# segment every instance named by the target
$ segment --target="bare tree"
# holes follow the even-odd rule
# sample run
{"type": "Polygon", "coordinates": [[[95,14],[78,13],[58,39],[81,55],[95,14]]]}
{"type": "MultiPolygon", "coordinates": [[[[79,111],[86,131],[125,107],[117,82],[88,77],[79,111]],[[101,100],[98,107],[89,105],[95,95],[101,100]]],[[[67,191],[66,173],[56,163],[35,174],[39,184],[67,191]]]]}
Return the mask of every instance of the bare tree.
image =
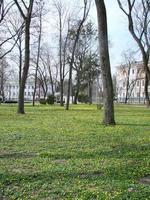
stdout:
{"type": "Polygon", "coordinates": [[[33,106],[35,106],[35,98],[36,94],[37,80],[37,76],[39,65],[40,54],[41,48],[42,31],[42,18],[44,6],[44,2],[42,1],[41,0],[38,4],[38,16],[39,24],[37,25],[38,39],[38,45],[37,50],[38,48],[37,52],[36,65],[35,70],[34,85],[33,100],[33,106]]]}
{"type": "Polygon", "coordinates": [[[131,83],[130,78],[132,65],[134,62],[134,52],[129,49],[128,48],[127,52],[123,52],[122,56],[123,56],[124,61],[124,65],[123,63],[120,67],[123,72],[126,76],[126,82],[125,80],[126,87],[125,102],[124,101],[125,105],[128,101],[131,94],[130,95],[131,91],[131,88],[134,85],[132,84],[131,83]]]}
{"type": "MultiPolygon", "coordinates": [[[[6,62],[6,58],[3,57],[0,61],[0,99],[1,97],[3,102],[5,99],[5,92],[4,90],[6,81],[7,81],[10,74],[9,73],[9,66],[7,60],[6,62]]],[[[0,54],[3,54],[1,48],[0,50],[0,54]]]]}
{"type": "MultiPolygon", "coordinates": [[[[97,49],[97,46],[95,50],[95,43],[97,36],[97,31],[93,28],[93,24],[90,22],[89,22],[82,28],[81,32],[80,37],[78,41],[75,53],[74,63],[73,65],[73,69],[75,72],[76,73],[75,78],[76,84],[74,85],[74,89],[73,91],[74,95],[74,99],[73,103],[76,104],[77,104],[78,96],[80,91],[80,87],[83,83],[88,82],[87,85],[88,85],[89,93],[88,91],[89,96],[89,100],[91,99],[92,101],[92,91],[93,73],[95,69],[95,71],[97,70],[95,67],[95,63],[93,62],[95,58],[93,57],[99,57],[95,53],[97,49]]],[[[73,31],[73,35],[75,31],[76,30],[73,31]]],[[[70,60],[69,57],[68,60],[70,60]]]]}
{"type": "Polygon", "coordinates": [[[11,17],[10,19],[6,19],[6,23],[7,29],[10,34],[11,37],[12,35],[12,46],[14,42],[15,43],[16,43],[14,48],[12,52],[10,53],[10,57],[13,62],[17,65],[19,73],[18,76],[19,82],[19,86],[21,82],[22,71],[24,58],[23,59],[24,44],[23,46],[24,38],[24,24],[23,20],[20,19],[20,15],[16,15],[18,14],[15,10],[13,13],[12,11],[11,17]],[[17,31],[20,30],[19,32],[17,31]]]}
{"type": "Polygon", "coordinates": [[[72,81],[72,75],[74,60],[75,52],[76,48],[80,35],[82,29],[85,21],[86,21],[87,17],[89,13],[90,7],[90,2],[87,1],[89,0],[84,0],[84,9],[82,19],[78,21],[77,29],[76,30],[76,34],[74,40],[73,46],[71,54],[70,64],[68,65],[70,65],[69,69],[69,73],[68,88],[67,95],[66,110],[69,110],[70,94],[71,87],[72,81]]]}
{"type": "Polygon", "coordinates": [[[19,89],[19,95],[18,112],[19,114],[23,114],[25,113],[24,108],[24,93],[26,81],[28,74],[30,58],[30,28],[32,13],[33,8],[34,0],[30,0],[28,6],[24,1],[24,0],[20,1],[22,2],[22,4],[17,1],[19,0],[14,0],[15,3],[24,21],[25,27],[25,54],[24,65],[22,73],[21,81],[19,89]]]}
{"type": "Polygon", "coordinates": [[[14,48],[15,47],[17,42],[19,38],[17,37],[20,33],[22,29],[22,25],[19,27],[18,28],[15,32],[11,32],[11,35],[10,32],[6,29],[8,29],[7,25],[8,17],[11,13],[11,16],[13,12],[12,11],[13,5],[15,4],[14,1],[7,1],[1,0],[0,9],[0,28],[1,32],[0,39],[0,48],[2,48],[4,49],[3,54],[0,55],[0,59],[1,59],[11,52],[14,48]],[[8,46],[8,48],[5,47],[8,46]],[[15,41],[14,39],[15,37],[15,41]]]}
{"type": "Polygon", "coordinates": [[[99,37],[100,56],[100,62],[102,78],[103,86],[103,92],[104,110],[104,114],[103,123],[106,125],[111,125],[115,124],[114,115],[113,93],[113,86],[111,74],[110,63],[109,55],[108,42],[107,23],[107,18],[105,5],[104,0],[95,0],[97,10],[98,22],[98,28],[99,32],[98,39],[99,37]]]}
{"type": "Polygon", "coordinates": [[[70,15],[69,10],[62,0],[53,0],[55,11],[56,9],[58,17],[58,21],[59,39],[59,75],[60,81],[59,79],[60,85],[60,106],[63,106],[64,104],[63,98],[64,94],[64,81],[66,74],[66,60],[67,56],[66,56],[68,37],[69,29],[70,19],[70,15]]]}
{"type": "Polygon", "coordinates": [[[150,31],[149,33],[150,27],[150,1],[148,0],[141,0],[137,1],[133,0],[127,0],[123,1],[121,0],[117,0],[120,8],[124,13],[127,17],[128,21],[128,27],[131,34],[134,39],[138,45],[140,49],[142,56],[143,66],[145,73],[145,93],[146,103],[147,107],[150,107],[150,100],[148,92],[148,84],[150,80],[150,70],[148,66],[149,61],[150,49],[150,31]]]}

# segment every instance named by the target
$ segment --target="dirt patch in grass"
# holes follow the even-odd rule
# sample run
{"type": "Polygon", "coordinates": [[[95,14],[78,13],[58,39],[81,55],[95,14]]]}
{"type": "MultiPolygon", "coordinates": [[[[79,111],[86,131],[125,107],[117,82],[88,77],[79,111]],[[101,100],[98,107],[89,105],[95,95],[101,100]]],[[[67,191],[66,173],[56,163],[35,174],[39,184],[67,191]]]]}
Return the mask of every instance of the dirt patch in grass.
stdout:
{"type": "Polygon", "coordinates": [[[143,184],[150,185],[150,175],[148,175],[144,177],[140,179],[139,178],[139,182],[143,184]]]}
{"type": "Polygon", "coordinates": [[[82,173],[80,174],[80,178],[84,179],[89,178],[93,178],[102,177],[103,175],[103,173],[98,171],[96,171],[94,172],[82,173]]]}
{"type": "Polygon", "coordinates": [[[63,164],[67,163],[67,160],[65,159],[57,159],[52,161],[54,162],[52,163],[57,164],[63,164]]]}

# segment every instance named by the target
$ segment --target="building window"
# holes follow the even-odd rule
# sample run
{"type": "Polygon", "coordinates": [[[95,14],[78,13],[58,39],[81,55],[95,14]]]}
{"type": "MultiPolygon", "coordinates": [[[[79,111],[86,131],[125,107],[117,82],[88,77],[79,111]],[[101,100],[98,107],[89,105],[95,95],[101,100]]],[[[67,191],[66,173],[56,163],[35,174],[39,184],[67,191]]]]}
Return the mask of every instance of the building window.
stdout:
{"type": "Polygon", "coordinates": [[[123,93],[123,97],[125,97],[125,93],[123,93]]]}
{"type": "Polygon", "coordinates": [[[132,74],[134,74],[134,69],[132,69],[132,74]]]}
{"type": "Polygon", "coordinates": [[[24,92],[25,97],[26,96],[26,92],[24,92]]]}
{"type": "Polygon", "coordinates": [[[30,96],[30,92],[28,92],[28,96],[30,96]]]}
{"type": "Polygon", "coordinates": [[[141,81],[137,81],[137,87],[139,87],[139,82],[141,81]]]}
{"type": "Polygon", "coordinates": [[[125,87],[125,82],[123,82],[123,87],[125,87]]]}

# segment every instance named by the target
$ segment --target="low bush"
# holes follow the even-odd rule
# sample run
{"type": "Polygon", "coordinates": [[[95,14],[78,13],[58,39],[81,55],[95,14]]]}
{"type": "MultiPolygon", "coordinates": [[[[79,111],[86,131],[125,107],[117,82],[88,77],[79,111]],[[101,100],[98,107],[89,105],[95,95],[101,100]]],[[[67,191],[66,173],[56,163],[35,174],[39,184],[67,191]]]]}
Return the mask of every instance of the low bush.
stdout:
{"type": "Polygon", "coordinates": [[[79,94],[78,99],[79,102],[82,103],[88,103],[89,102],[89,98],[88,95],[83,94],[79,94]]]}
{"type": "Polygon", "coordinates": [[[98,103],[97,105],[97,109],[100,110],[102,109],[103,105],[102,103],[98,103]]]}
{"type": "Polygon", "coordinates": [[[8,104],[11,103],[9,104],[14,103],[18,103],[18,101],[14,100],[7,100],[3,102],[8,104]]]}
{"type": "Polygon", "coordinates": [[[46,105],[46,100],[44,99],[40,99],[39,103],[40,101],[40,104],[42,104],[46,105]]]}
{"type": "Polygon", "coordinates": [[[52,95],[48,95],[47,99],[47,103],[51,105],[53,105],[55,101],[55,97],[52,95]]]}

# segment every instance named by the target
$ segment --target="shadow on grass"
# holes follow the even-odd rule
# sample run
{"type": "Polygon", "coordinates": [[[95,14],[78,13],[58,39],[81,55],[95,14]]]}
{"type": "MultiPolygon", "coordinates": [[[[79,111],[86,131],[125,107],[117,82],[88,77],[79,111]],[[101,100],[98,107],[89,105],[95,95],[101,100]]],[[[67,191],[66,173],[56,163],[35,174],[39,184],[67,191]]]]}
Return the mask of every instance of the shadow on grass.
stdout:
{"type": "Polygon", "coordinates": [[[148,157],[148,151],[150,150],[150,146],[148,143],[140,145],[141,144],[126,144],[122,143],[120,144],[111,146],[110,150],[105,150],[97,149],[93,151],[84,151],[79,149],[72,151],[71,150],[67,152],[64,149],[63,153],[58,153],[44,152],[39,155],[40,157],[54,159],[87,159],[104,158],[116,158],[114,159],[121,158],[133,158],[133,155],[135,159],[138,158],[142,158],[146,156],[147,155],[148,157]]]}
{"type": "Polygon", "coordinates": [[[118,143],[120,144],[113,145],[112,144],[108,150],[97,149],[99,148],[97,147],[98,148],[93,151],[91,150],[86,151],[86,148],[84,151],[83,148],[85,146],[82,146],[82,150],[78,147],[79,148],[72,150],[70,149],[69,148],[67,152],[66,149],[62,149],[62,153],[57,152],[51,153],[53,152],[43,152],[39,154],[32,152],[22,152],[8,153],[0,154],[0,159],[21,159],[32,158],[36,157],[47,158],[51,159],[51,161],[55,161],[61,164],[61,161],[72,159],[86,159],[105,158],[116,158],[114,159],[121,158],[139,158],[143,158],[146,156],[148,156],[148,153],[150,149],[150,145],[148,143],[142,144],[134,144],[118,143]]]}
{"type": "Polygon", "coordinates": [[[0,159],[20,159],[27,158],[31,158],[36,156],[36,153],[30,152],[17,152],[13,153],[8,153],[0,154],[0,159]]]}
{"type": "Polygon", "coordinates": [[[141,127],[139,126],[144,127],[149,127],[150,129],[150,124],[141,124],[137,123],[139,124],[133,123],[117,123],[117,125],[122,126],[128,126],[128,127],[132,126],[136,126],[141,127]]]}

